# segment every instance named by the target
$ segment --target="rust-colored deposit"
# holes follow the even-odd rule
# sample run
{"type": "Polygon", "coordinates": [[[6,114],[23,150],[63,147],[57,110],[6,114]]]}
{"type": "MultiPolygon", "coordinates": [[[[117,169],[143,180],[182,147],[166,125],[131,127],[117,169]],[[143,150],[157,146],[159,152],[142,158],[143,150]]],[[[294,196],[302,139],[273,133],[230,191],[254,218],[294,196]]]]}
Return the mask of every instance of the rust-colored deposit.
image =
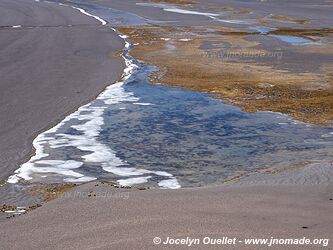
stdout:
{"type": "MultiPolygon", "coordinates": [[[[295,47],[291,50],[277,51],[273,48],[265,48],[256,40],[247,39],[247,34],[230,28],[218,27],[183,27],[161,26],[144,26],[139,27],[123,27],[118,30],[131,37],[132,43],[140,43],[131,52],[134,57],[146,63],[158,66],[159,70],[150,77],[152,82],[166,85],[183,87],[196,91],[208,92],[225,101],[241,107],[246,111],[267,110],[286,113],[300,120],[320,124],[326,124],[333,119],[333,66],[328,62],[320,63],[320,56],[326,56],[333,53],[333,45],[329,43],[318,46],[295,47]],[[306,63],[314,57],[319,57],[317,70],[294,71],[279,66],[292,62],[299,67],[306,63]],[[295,63],[294,57],[287,57],[292,52],[301,58],[295,63]],[[214,42],[218,46],[201,47],[208,42],[214,42]],[[284,61],[277,61],[283,52],[285,56],[284,61]]],[[[330,34],[327,30],[304,31],[300,30],[300,36],[310,35],[315,40],[330,34]]],[[[282,30],[281,33],[291,32],[296,36],[298,31],[282,30]]]]}

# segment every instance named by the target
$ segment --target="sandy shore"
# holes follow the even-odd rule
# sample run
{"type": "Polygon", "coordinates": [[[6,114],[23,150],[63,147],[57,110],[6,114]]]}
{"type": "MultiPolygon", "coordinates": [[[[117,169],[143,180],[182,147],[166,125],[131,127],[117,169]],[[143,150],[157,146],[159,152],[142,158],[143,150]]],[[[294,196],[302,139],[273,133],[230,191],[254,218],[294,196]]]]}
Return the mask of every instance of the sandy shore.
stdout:
{"type": "MultiPolygon", "coordinates": [[[[152,241],[154,237],[159,237],[164,240],[168,237],[175,238],[201,238],[208,236],[215,238],[221,238],[225,236],[242,240],[246,238],[299,238],[306,237],[310,239],[319,238],[330,238],[332,234],[332,185],[322,185],[246,186],[225,186],[194,189],[170,190],[149,190],[115,189],[105,184],[88,183],[72,190],[59,199],[49,202],[42,207],[18,218],[9,220],[1,224],[0,238],[3,249],[157,249],[163,246],[155,246],[152,241]]],[[[290,249],[319,249],[323,246],[291,246],[290,249]]],[[[234,246],[212,246],[212,248],[237,249],[244,247],[241,243],[234,246]]],[[[251,246],[246,249],[267,249],[267,246],[251,246]]],[[[190,248],[199,249],[210,248],[199,244],[190,248]]],[[[272,249],[288,249],[288,246],[278,246],[272,249]]],[[[189,247],[177,245],[177,249],[189,247]]]]}
{"type": "Polygon", "coordinates": [[[90,101],[108,85],[121,77],[124,64],[122,60],[113,55],[118,50],[123,49],[123,41],[109,28],[101,26],[101,23],[93,18],[83,15],[79,11],[54,4],[29,0],[10,1],[0,0],[0,19],[0,73],[1,77],[0,86],[0,179],[4,179],[19,167],[19,163],[25,160],[32,152],[32,141],[37,134],[51,126],[78,107],[90,101]],[[12,28],[19,25],[23,27],[12,28]]]}
{"type": "MultiPolygon", "coordinates": [[[[220,186],[175,190],[160,190],[116,189],[108,184],[97,182],[81,185],[37,209],[1,223],[0,240],[2,249],[156,249],[163,246],[156,246],[153,242],[154,237],[159,237],[164,241],[167,237],[176,238],[202,238],[206,236],[213,238],[234,237],[242,241],[246,238],[299,238],[320,239],[332,237],[333,207],[332,163],[318,163],[306,167],[265,176],[257,174],[245,178],[240,182],[220,186]]],[[[0,116],[7,119],[0,119],[0,153],[1,178],[6,178],[32,151],[31,142],[35,135],[56,122],[82,104],[88,102],[109,83],[119,78],[124,64],[111,54],[123,47],[122,41],[106,27],[101,26],[97,21],[69,8],[60,7],[50,3],[40,3],[26,0],[14,1],[0,0],[2,6],[9,8],[5,10],[0,8],[1,35],[0,40],[0,74],[3,78],[0,82],[0,116]],[[34,13],[34,15],[25,15],[20,11],[34,13]],[[20,28],[6,27],[22,24],[20,28]],[[23,26],[34,26],[27,29],[23,26]]],[[[211,245],[211,248],[238,249],[246,246],[240,243],[234,246],[211,245]]],[[[291,249],[317,249],[321,247],[312,245],[304,246],[295,246],[291,249]]],[[[250,246],[246,249],[267,249],[267,246],[250,246]]],[[[198,245],[190,247],[196,249],[204,249],[209,246],[198,245]]],[[[272,249],[284,249],[288,246],[277,246],[272,249]]],[[[176,248],[190,248],[178,244],[176,248]]]]}

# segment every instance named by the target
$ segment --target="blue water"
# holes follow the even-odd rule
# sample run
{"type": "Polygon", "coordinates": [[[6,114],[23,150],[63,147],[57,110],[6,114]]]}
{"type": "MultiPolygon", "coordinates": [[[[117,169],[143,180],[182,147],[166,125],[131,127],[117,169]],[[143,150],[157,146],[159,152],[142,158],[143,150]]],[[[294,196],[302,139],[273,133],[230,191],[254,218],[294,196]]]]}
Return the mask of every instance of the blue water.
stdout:
{"type": "Polygon", "coordinates": [[[156,23],[159,24],[164,23],[168,23],[165,21],[153,20],[137,15],[133,13],[122,10],[115,9],[100,5],[94,2],[90,1],[83,0],[79,1],[73,0],[74,1],[67,0],[69,1],[59,0],[49,0],[56,3],[62,3],[67,5],[81,8],[89,11],[89,13],[93,13],[94,15],[98,16],[109,23],[114,27],[121,26],[144,25],[148,24],[148,23],[152,24],[156,23]]]}
{"type": "Polygon", "coordinates": [[[313,44],[316,43],[312,41],[312,40],[300,37],[295,36],[283,35],[269,35],[280,40],[284,42],[290,43],[294,45],[302,45],[313,44]]]}
{"type": "Polygon", "coordinates": [[[124,105],[113,106],[105,112],[104,117],[106,122],[99,138],[102,142],[114,149],[121,158],[126,160],[133,168],[142,166],[146,169],[166,171],[176,176],[182,186],[199,186],[221,182],[227,178],[243,171],[248,172],[270,167],[284,167],[301,162],[333,158],[333,138],[330,133],[332,128],[304,124],[296,122],[286,116],[275,113],[265,112],[247,113],[236,107],[228,105],[205,94],[174,88],[149,85],[145,79],[147,73],[146,68],[142,68],[141,72],[135,75],[129,83],[124,87],[126,91],[133,92],[135,96],[140,96],[140,102],[154,104],[149,106],[131,105],[126,105],[124,110],[119,107],[124,105]]]}
{"type": "Polygon", "coordinates": [[[255,27],[250,27],[250,28],[260,32],[260,33],[265,34],[271,31],[275,30],[275,28],[273,28],[265,26],[253,26],[255,27]]]}
{"type": "MultiPolygon", "coordinates": [[[[306,124],[296,121],[285,115],[271,112],[246,113],[237,107],[225,104],[221,101],[207,94],[176,88],[148,84],[147,78],[154,68],[140,64],[133,59],[132,63],[138,68],[125,83],[111,86],[106,96],[101,95],[94,101],[80,109],[62,122],[59,126],[44,133],[35,139],[34,144],[37,148],[36,156],[22,166],[16,177],[34,181],[56,182],[63,181],[82,182],[95,179],[110,179],[124,184],[133,183],[164,187],[189,187],[216,184],[241,173],[248,173],[267,168],[284,168],[296,164],[333,158],[333,128],[306,124]]],[[[131,60],[127,50],[124,58],[131,60]]]]}
{"type": "MultiPolygon", "coordinates": [[[[303,45],[316,44],[314,41],[306,38],[294,36],[286,35],[268,35],[283,42],[285,42],[294,45],[303,45]]],[[[265,26],[254,26],[249,28],[259,31],[262,34],[266,34],[277,29],[265,26]]]]}

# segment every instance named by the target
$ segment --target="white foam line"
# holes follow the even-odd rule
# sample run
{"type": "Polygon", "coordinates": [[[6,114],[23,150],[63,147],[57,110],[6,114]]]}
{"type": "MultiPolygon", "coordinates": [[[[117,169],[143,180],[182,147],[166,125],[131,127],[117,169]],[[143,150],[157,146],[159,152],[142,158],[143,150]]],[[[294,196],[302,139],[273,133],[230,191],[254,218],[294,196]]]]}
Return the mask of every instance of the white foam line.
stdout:
{"type": "Polygon", "coordinates": [[[3,212],[8,213],[21,214],[27,211],[24,209],[18,209],[16,210],[7,210],[3,212]]]}
{"type": "Polygon", "coordinates": [[[209,17],[213,17],[220,16],[220,14],[214,13],[202,12],[198,11],[181,9],[175,6],[171,5],[154,3],[136,3],[136,5],[144,6],[149,7],[161,8],[164,11],[176,13],[182,14],[195,15],[200,15],[209,17]]]}
{"type": "Polygon", "coordinates": [[[75,182],[73,183],[82,182],[89,182],[97,179],[98,178],[83,176],[85,177],[75,178],[68,178],[64,179],[64,181],[69,182],[75,182]]]}
{"type": "Polygon", "coordinates": [[[178,182],[176,178],[171,178],[169,179],[160,181],[158,184],[161,188],[170,189],[179,189],[181,187],[178,182]]]}
{"type": "Polygon", "coordinates": [[[132,104],[136,105],[147,106],[155,105],[151,103],[143,103],[137,102],[132,104]]]}
{"type": "MultiPolygon", "coordinates": [[[[181,188],[177,180],[172,174],[162,171],[153,171],[120,166],[128,165],[118,157],[110,148],[97,140],[104,123],[103,115],[105,110],[111,105],[127,102],[139,105],[154,105],[150,103],[139,103],[139,98],[134,96],[132,92],[126,92],[123,86],[138,67],[132,58],[122,55],[126,65],[122,76],[122,80],[107,87],[96,99],[99,103],[103,101],[104,105],[96,106],[94,101],[81,107],[76,111],[63,119],[62,121],[52,128],[40,134],[34,139],[33,144],[35,151],[35,155],[31,157],[29,161],[23,164],[16,170],[14,175],[10,176],[7,181],[9,183],[16,183],[20,180],[32,180],[31,175],[35,173],[54,173],[67,176],[63,181],[72,182],[87,182],[97,179],[94,177],[90,177],[74,171],[71,169],[78,169],[85,163],[96,163],[100,164],[103,170],[123,177],[146,175],[154,174],[166,178],[157,184],[163,188],[181,188]],[[45,146],[54,149],[65,147],[75,147],[81,151],[88,152],[81,157],[82,161],[74,160],[56,160],[44,159],[50,155],[45,152],[45,146]],[[81,133],[79,134],[73,134],[57,133],[58,129],[70,122],[76,121],[80,123],[69,126],[81,133]]],[[[151,175],[117,180],[122,185],[138,184],[147,182],[151,175]]],[[[94,16],[79,8],[69,6],[78,10],[82,13],[91,16],[102,22],[102,26],[107,23],[98,17],[94,16]]],[[[127,36],[119,34],[121,38],[125,39],[125,50],[130,48],[130,43],[126,40],[127,36]]],[[[113,27],[111,29],[118,33],[113,27]]]]}
{"type": "MultiPolygon", "coordinates": [[[[170,7],[166,7],[162,5],[158,6],[158,5],[153,6],[155,7],[159,7],[163,9],[163,11],[171,12],[176,13],[182,14],[197,15],[205,16],[212,19],[216,21],[234,24],[250,24],[250,22],[249,21],[237,20],[233,20],[219,19],[218,17],[222,15],[217,13],[202,12],[190,10],[186,10],[171,6],[170,7]]],[[[144,4],[143,6],[145,6],[144,4]]]]}
{"type": "Polygon", "coordinates": [[[136,5],[152,7],[161,8],[163,11],[176,13],[190,15],[198,15],[205,16],[216,21],[234,24],[250,24],[254,22],[252,21],[253,22],[242,20],[229,20],[217,18],[224,14],[223,13],[219,13],[203,12],[192,10],[188,10],[182,9],[172,5],[161,4],[147,3],[136,3],[136,5]]]}
{"type": "Polygon", "coordinates": [[[127,186],[131,186],[131,185],[147,183],[148,181],[152,176],[148,176],[144,177],[140,177],[124,179],[121,179],[117,181],[120,185],[127,186]]]}
{"type": "Polygon", "coordinates": [[[178,13],[182,14],[199,15],[205,16],[212,17],[220,16],[220,14],[212,13],[203,12],[187,10],[176,8],[163,8],[164,11],[178,13]]]}
{"type": "Polygon", "coordinates": [[[240,20],[231,20],[219,19],[215,19],[218,21],[227,23],[236,24],[249,24],[249,22],[240,20]]]}
{"type": "Polygon", "coordinates": [[[12,28],[19,28],[23,26],[21,25],[16,25],[12,26],[12,28]]]}
{"type": "Polygon", "coordinates": [[[184,39],[179,39],[179,41],[188,42],[186,41],[191,41],[193,39],[189,39],[183,38],[184,39]]]}
{"type": "Polygon", "coordinates": [[[99,21],[100,21],[103,26],[107,24],[107,22],[103,19],[95,15],[93,15],[89,13],[83,9],[78,7],[73,6],[64,4],[63,3],[59,3],[59,5],[73,8],[74,9],[78,10],[83,14],[94,18],[99,21]]]}
{"type": "Polygon", "coordinates": [[[83,163],[71,160],[64,161],[60,160],[40,160],[35,162],[35,163],[40,164],[50,165],[60,167],[58,168],[69,169],[73,169],[81,167],[83,164],[83,163]]]}

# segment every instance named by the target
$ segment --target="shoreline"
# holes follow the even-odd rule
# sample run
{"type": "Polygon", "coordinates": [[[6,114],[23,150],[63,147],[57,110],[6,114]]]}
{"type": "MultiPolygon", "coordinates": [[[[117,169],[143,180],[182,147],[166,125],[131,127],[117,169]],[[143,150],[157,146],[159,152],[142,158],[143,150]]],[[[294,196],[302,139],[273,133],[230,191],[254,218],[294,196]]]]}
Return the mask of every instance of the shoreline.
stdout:
{"type": "MultiPolygon", "coordinates": [[[[55,131],[62,126],[73,117],[80,116],[80,109],[86,111],[85,108],[89,106],[94,101],[101,98],[98,97],[103,95],[103,93],[106,93],[108,87],[114,84],[111,83],[98,94],[95,99],[80,107],[73,112],[68,115],[54,126],[48,129],[37,135],[33,141],[33,147],[38,150],[32,156],[29,160],[22,164],[20,168],[16,170],[14,174],[9,177],[8,182],[11,183],[17,183],[22,176],[26,180],[30,179],[29,174],[34,172],[28,168],[33,168],[31,161],[33,162],[39,160],[44,157],[43,147],[41,146],[45,140],[45,134],[55,131]]],[[[103,26],[107,24],[107,21],[95,15],[91,14],[85,10],[81,8],[61,3],[54,2],[54,4],[67,7],[72,8],[89,17],[96,19],[103,26]]],[[[122,54],[122,57],[125,61],[127,68],[124,69],[122,77],[119,83],[125,82],[128,77],[130,77],[132,68],[133,66],[127,61],[132,59],[126,59],[126,55],[122,54]]],[[[126,52],[126,48],[128,49],[130,46],[126,39],[129,36],[120,34],[114,27],[108,27],[116,33],[119,37],[125,41],[125,47],[123,48],[123,52],[126,52]]],[[[83,176],[75,180],[80,183],[81,182],[92,181],[97,178],[93,178],[87,177],[83,176]]],[[[120,159],[116,159],[115,153],[113,158],[120,163],[114,167],[118,167],[118,165],[127,165],[120,159]]],[[[274,112],[272,111],[258,111],[261,112],[274,112]]],[[[254,173],[248,173],[244,175],[251,175],[254,173]]],[[[276,112],[278,114],[287,115],[282,113],[276,112]]],[[[93,151],[92,156],[97,152],[93,151]]],[[[126,185],[125,182],[119,184],[126,185]]],[[[62,164],[65,165],[66,161],[62,164]]],[[[82,131],[86,131],[84,128],[82,131]]],[[[84,159],[87,156],[83,156],[84,159]]],[[[76,176],[73,173],[72,176],[76,176]]],[[[234,177],[230,178],[234,180],[234,177]]],[[[72,164],[73,162],[67,163],[72,164]]],[[[239,178],[236,176],[237,180],[239,178]]],[[[110,170],[111,172],[114,170],[110,170]]],[[[226,180],[227,182],[230,180],[226,180]]],[[[131,37],[128,38],[131,39],[131,37]]]]}
{"type": "MultiPolygon", "coordinates": [[[[7,181],[9,183],[16,183],[20,180],[30,180],[29,173],[33,173],[30,169],[34,163],[30,163],[30,161],[34,162],[44,157],[43,147],[41,145],[45,140],[45,133],[56,131],[60,127],[64,125],[64,123],[70,120],[72,116],[79,116],[80,109],[84,109],[94,101],[102,98],[98,98],[105,93],[107,96],[106,92],[109,87],[115,83],[110,83],[102,90],[96,95],[94,99],[74,110],[74,112],[70,112],[62,119],[50,127],[37,134],[32,143],[33,147],[33,153],[29,157],[27,161],[23,161],[19,168],[15,170],[14,174],[10,175],[7,181]]],[[[118,37],[124,40],[125,45],[122,51],[121,56],[127,66],[123,71],[122,76],[117,83],[124,84],[127,78],[131,77],[131,72],[135,65],[131,65],[130,59],[126,59],[126,50],[132,45],[125,39],[129,37],[127,35],[123,35],[113,27],[107,27],[116,33],[118,37]]],[[[61,3],[50,2],[57,5],[71,8],[78,11],[84,15],[91,17],[100,22],[102,26],[106,26],[107,21],[98,16],[91,14],[85,10],[81,8],[61,3]]],[[[237,182],[240,180],[241,183],[244,178],[258,174],[266,170],[264,169],[256,171],[247,173],[233,176],[225,181],[227,183],[236,181],[237,182]]],[[[84,182],[82,183],[93,181],[97,179],[88,177],[81,175],[83,176],[76,179],[72,178],[74,182],[79,183],[84,182]]],[[[120,165],[126,165],[119,158],[120,165]]],[[[119,183],[121,186],[124,185],[126,186],[125,182],[123,183],[119,183]]],[[[287,114],[276,112],[278,114],[287,115],[287,114]]],[[[259,111],[262,112],[274,112],[272,111],[259,111]]],[[[127,51],[128,55],[130,56],[130,51],[127,51]]],[[[305,166],[312,164],[306,163],[305,166]]],[[[63,166],[67,163],[64,161],[63,166]]],[[[117,158],[115,154],[113,158],[117,158]]],[[[92,155],[96,154],[93,151],[92,155]]],[[[72,174],[73,178],[76,175],[72,174]]],[[[69,164],[73,164],[71,161],[69,164]]],[[[132,179],[138,179],[137,177],[132,179]]],[[[119,166],[115,166],[116,168],[119,166]]]]}
{"type": "MultiPolygon", "coordinates": [[[[97,182],[89,182],[73,188],[57,199],[47,202],[41,207],[26,214],[2,223],[0,238],[4,248],[9,249],[67,249],[92,248],[107,249],[111,247],[122,248],[157,249],[153,242],[153,237],[190,238],[209,236],[217,238],[228,237],[236,237],[240,239],[258,237],[293,238],[297,237],[322,238],[331,238],[332,213],[331,209],[333,187],[329,180],[325,184],[305,185],[292,183],[272,185],[256,184],[246,184],[239,186],[231,184],[194,188],[185,188],[177,190],[152,189],[150,190],[124,189],[97,182]],[[110,194],[99,198],[97,194],[110,194]]],[[[287,173],[297,179],[301,176],[308,173],[307,169],[293,170],[287,173]]],[[[283,176],[284,173],[279,173],[273,176],[283,176]]],[[[265,245],[257,247],[266,249],[265,245]]],[[[314,248],[317,246],[310,246],[306,249],[314,248]]],[[[319,169],[315,168],[311,175],[319,169]]],[[[237,248],[245,247],[239,244],[237,248]]],[[[200,244],[197,249],[202,249],[200,244]]],[[[327,177],[323,170],[323,176],[327,177]]]]}
{"type": "MultiPolygon", "coordinates": [[[[76,112],[82,107],[86,106],[87,105],[97,98],[99,95],[105,91],[107,87],[111,85],[113,83],[109,83],[106,87],[97,94],[95,95],[94,99],[88,101],[87,103],[79,105],[73,111],[67,112],[69,113],[65,115],[59,120],[54,122],[48,127],[39,132],[35,133],[38,135],[32,137],[34,138],[31,145],[32,145],[32,151],[30,155],[26,157],[27,158],[23,161],[19,163],[20,167],[14,171],[14,173],[9,176],[7,180],[7,183],[12,183],[10,184],[18,183],[18,182],[23,179],[15,176],[18,172],[19,174],[24,164],[28,163],[31,160],[35,158],[38,159],[42,157],[43,153],[43,148],[42,150],[38,138],[48,131],[53,130],[55,130],[65,122],[68,117],[76,112]]],[[[91,17],[95,19],[100,22],[102,26],[106,26],[107,22],[99,17],[91,14],[80,8],[69,5],[68,5],[61,3],[53,2],[49,2],[52,4],[71,8],[78,11],[84,15],[91,17]]],[[[122,75],[120,79],[122,79],[126,68],[123,69],[122,75]]],[[[113,30],[119,37],[119,35],[114,29],[110,29],[113,30]]]]}
{"type": "MultiPolygon", "coordinates": [[[[109,95],[105,93],[109,87],[115,83],[111,83],[108,85],[96,95],[94,99],[74,110],[74,112],[70,112],[62,119],[49,128],[38,134],[33,141],[33,145],[34,153],[30,155],[30,158],[26,161],[8,178],[7,183],[16,183],[20,180],[26,180],[30,179],[29,173],[34,173],[30,169],[34,163],[29,163],[39,160],[45,156],[42,145],[45,140],[45,134],[55,131],[65,123],[70,120],[72,116],[79,116],[80,110],[82,109],[84,110],[96,100],[100,97],[104,95],[109,95]]],[[[121,56],[127,66],[123,71],[122,76],[117,83],[124,84],[131,75],[131,71],[135,69],[136,65],[132,65],[131,60],[130,51],[126,51],[130,48],[131,44],[129,44],[127,40],[128,36],[127,35],[123,35],[113,27],[107,27],[116,33],[119,38],[123,39],[125,45],[122,51],[121,56]],[[130,57],[128,60],[127,56],[130,57]]],[[[81,8],[61,3],[53,2],[50,4],[55,4],[61,6],[68,7],[78,11],[84,15],[91,17],[100,22],[102,26],[106,26],[107,21],[98,16],[91,14],[85,10],[81,8]]],[[[265,169],[251,172],[245,174],[237,175],[233,176],[225,181],[227,183],[237,181],[242,181],[244,178],[258,174],[260,175],[260,172],[265,171],[265,169]]],[[[87,182],[97,180],[94,178],[86,177],[82,175],[82,177],[77,178],[75,183],[87,182]]],[[[127,165],[119,159],[119,163],[115,168],[119,165],[127,165]]],[[[287,117],[287,114],[277,112],[277,114],[281,114],[287,117]]],[[[89,156],[95,154],[94,150],[89,156]]],[[[259,111],[262,112],[274,112],[272,111],[259,111]]],[[[120,183],[120,185],[126,185],[124,181],[124,183],[120,183]]],[[[73,178],[76,175],[72,174],[73,178]]],[[[115,155],[112,157],[117,158],[115,155]]],[[[66,161],[62,164],[65,165],[66,161]]],[[[84,159],[87,156],[83,156],[84,159]]],[[[67,164],[73,164],[72,162],[67,164]]]]}
{"type": "MultiPolygon", "coordinates": [[[[126,66],[123,71],[122,77],[119,81],[108,86],[92,101],[87,104],[80,107],[74,112],[67,116],[53,127],[38,135],[33,141],[33,146],[35,149],[35,153],[28,161],[24,163],[8,178],[7,182],[11,184],[19,183],[21,181],[27,181],[32,179],[31,175],[37,174],[41,174],[45,172],[65,175],[67,178],[63,181],[73,183],[82,183],[96,180],[98,178],[86,176],[74,170],[80,167],[85,162],[99,163],[104,171],[126,178],[116,181],[122,186],[145,183],[152,176],[144,177],[140,176],[144,173],[158,176],[165,179],[159,181],[158,185],[162,188],[176,189],[181,187],[173,175],[164,171],[154,171],[143,169],[126,168],[127,162],[117,157],[115,152],[103,144],[98,142],[96,138],[104,122],[102,115],[108,105],[118,103],[124,100],[136,102],[141,99],[132,95],[133,93],[124,91],[123,86],[132,75],[138,67],[129,53],[131,45],[127,40],[127,36],[121,34],[115,29],[110,27],[118,36],[124,40],[125,44],[121,55],[124,61],[126,66]],[[59,146],[72,146],[78,148],[76,149],[91,152],[82,156],[83,161],[68,160],[64,161],[60,160],[42,160],[49,155],[44,149],[44,144],[53,142],[54,147],[58,147],[57,138],[61,141],[59,146]],[[74,119],[81,121],[88,120],[83,124],[76,125],[72,127],[83,133],[82,138],[80,135],[74,136],[61,133],[57,134],[59,129],[74,119]],[[35,168],[35,164],[49,164],[49,167],[43,167],[42,170],[35,168]],[[105,105],[93,105],[98,101],[102,101],[105,105]],[[61,138],[57,137],[61,135],[61,138]]],[[[104,26],[108,23],[100,17],[90,14],[86,10],[76,7],[60,3],[59,5],[73,8],[79,11],[83,14],[96,19],[104,26]]]]}
{"type": "MultiPolygon", "coordinates": [[[[46,97],[40,97],[38,101],[34,103],[33,100],[26,99],[23,97],[21,101],[26,107],[21,107],[17,101],[16,107],[12,108],[14,114],[3,123],[2,130],[0,130],[2,154],[0,158],[0,162],[3,166],[1,177],[3,179],[13,174],[13,170],[15,170],[35,154],[35,149],[31,142],[40,134],[53,127],[66,117],[82,106],[96,99],[99,94],[103,92],[110,83],[115,82],[120,78],[124,67],[124,61],[113,54],[118,52],[123,46],[123,42],[114,31],[109,30],[108,34],[102,31],[102,27],[94,21],[89,16],[78,14],[76,9],[71,10],[68,7],[63,11],[63,7],[57,5],[51,8],[62,12],[71,16],[74,24],[66,24],[71,22],[56,19],[47,21],[44,29],[39,25],[31,25],[39,20],[21,20],[15,21],[21,23],[26,22],[30,29],[20,28],[15,28],[15,31],[24,35],[22,39],[29,36],[34,33],[40,35],[45,33],[45,41],[54,34],[46,29],[51,26],[58,27],[59,31],[54,31],[55,35],[60,32],[66,33],[71,29],[80,31],[80,25],[85,24],[90,24],[86,28],[82,27],[86,33],[78,36],[75,31],[71,40],[77,44],[68,44],[66,48],[61,48],[68,54],[74,54],[73,60],[66,57],[62,59],[73,61],[73,70],[80,69],[89,72],[85,68],[90,67],[95,64],[91,69],[90,75],[78,75],[74,76],[67,75],[71,70],[70,66],[61,73],[62,67],[59,67],[59,72],[52,70],[48,77],[52,77],[54,71],[56,74],[53,80],[45,79],[45,75],[49,72],[54,60],[44,63],[45,70],[45,74],[39,72],[38,66],[36,72],[40,74],[39,78],[32,73],[31,82],[41,82],[46,81],[54,85],[49,87],[49,91],[42,90],[39,93],[40,86],[35,87],[32,91],[22,86],[25,91],[23,95],[31,96],[38,97],[44,94],[46,97]],[[93,33],[100,33],[104,37],[108,36],[113,37],[112,42],[106,41],[89,44],[90,40],[94,40],[94,38],[83,39],[84,36],[97,36],[93,33]],[[20,116],[15,113],[20,113],[31,107],[35,107],[41,104],[45,106],[36,112],[31,110],[20,116]],[[22,123],[24,119],[25,127],[12,128],[11,122],[22,123]],[[81,56],[88,57],[87,61],[80,62],[81,56]],[[55,100],[46,99],[53,90],[52,98],[55,100]],[[107,67],[112,68],[112,71],[104,69],[107,67]],[[96,55],[92,55],[90,51],[95,51],[96,55]],[[94,62],[95,58],[99,60],[98,64],[94,62]],[[64,84],[69,88],[66,91],[64,84]],[[37,123],[32,120],[37,118],[37,123]],[[32,114],[30,119],[27,115],[32,114]],[[81,39],[81,41],[76,41],[76,39],[81,39]],[[51,119],[50,114],[53,114],[51,119]],[[96,30],[92,32],[89,30],[96,30]],[[46,112],[50,113],[45,115],[46,112]]],[[[21,0],[23,5],[27,4],[33,11],[38,12],[39,8],[38,4],[48,8],[55,3],[32,2],[25,0],[21,0]]],[[[42,42],[42,46],[36,45],[36,53],[45,53],[41,47],[45,45],[42,42]]],[[[14,29],[1,30],[6,40],[6,33],[13,33],[14,29]]],[[[9,75],[4,80],[5,85],[9,81],[13,81],[14,76],[9,75]]],[[[21,95],[21,93],[11,93],[9,87],[6,93],[8,96],[12,94],[21,95]]],[[[16,47],[17,50],[26,53],[23,47],[16,47]]],[[[54,52],[58,50],[57,46],[53,45],[54,52]]],[[[31,66],[34,67],[34,56],[32,60],[31,66]]],[[[9,111],[7,110],[0,110],[0,115],[3,115],[2,111],[9,111]]],[[[7,107],[9,106],[11,102],[7,102],[7,107]]],[[[18,78],[15,82],[19,82],[18,78]]]]}
{"type": "MultiPolygon", "coordinates": [[[[3,222],[0,237],[3,246],[9,249],[30,249],[34,248],[53,249],[68,249],[90,248],[109,249],[110,247],[132,249],[156,249],[156,245],[152,241],[154,237],[167,238],[199,238],[209,236],[213,238],[229,237],[241,239],[248,238],[288,238],[331,239],[332,209],[332,185],[315,185],[241,186],[224,185],[226,186],[168,190],[155,189],[147,190],[123,189],[115,189],[106,184],[91,182],[74,188],[59,198],[51,201],[39,208],[19,217],[3,222]]],[[[315,249],[319,246],[303,246],[291,246],[297,249],[315,249]]],[[[265,245],[255,245],[256,249],[268,249],[265,245]]],[[[238,243],[237,249],[247,247],[238,243]]],[[[203,249],[199,244],[193,249],[203,249]]],[[[176,246],[182,250],[188,246],[176,246]]]]}

